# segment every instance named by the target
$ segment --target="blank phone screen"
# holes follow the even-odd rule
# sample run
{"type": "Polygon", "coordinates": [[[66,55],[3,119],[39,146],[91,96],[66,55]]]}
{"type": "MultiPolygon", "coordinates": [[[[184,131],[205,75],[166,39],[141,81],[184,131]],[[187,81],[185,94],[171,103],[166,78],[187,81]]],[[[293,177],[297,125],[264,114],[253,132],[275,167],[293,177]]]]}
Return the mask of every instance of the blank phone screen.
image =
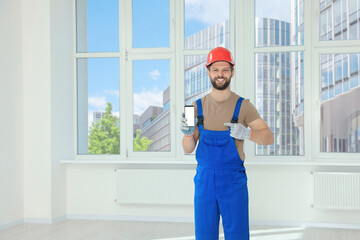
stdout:
{"type": "Polygon", "coordinates": [[[186,105],[185,108],[185,117],[187,120],[188,127],[189,126],[195,126],[194,106],[192,105],[186,105]]]}

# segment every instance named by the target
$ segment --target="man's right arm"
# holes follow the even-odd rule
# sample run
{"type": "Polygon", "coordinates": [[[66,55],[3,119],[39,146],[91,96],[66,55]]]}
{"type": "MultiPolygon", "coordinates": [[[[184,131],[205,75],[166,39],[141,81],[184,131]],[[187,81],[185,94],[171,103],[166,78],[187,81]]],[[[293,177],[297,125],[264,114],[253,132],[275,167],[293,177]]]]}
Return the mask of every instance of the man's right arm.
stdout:
{"type": "Polygon", "coordinates": [[[193,134],[190,136],[188,136],[184,134],[182,142],[183,149],[186,154],[189,154],[193,152],[196,146],[197,142],[199,138],[199,132],[198,127],[196,127],[193,134]]]}

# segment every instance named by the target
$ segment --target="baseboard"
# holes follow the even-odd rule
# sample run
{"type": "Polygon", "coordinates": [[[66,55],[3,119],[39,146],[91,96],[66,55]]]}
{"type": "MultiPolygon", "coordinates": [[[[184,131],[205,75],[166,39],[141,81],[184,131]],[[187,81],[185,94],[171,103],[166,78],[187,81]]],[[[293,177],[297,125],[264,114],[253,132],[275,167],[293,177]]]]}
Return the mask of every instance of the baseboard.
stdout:
{"type": "Polygon", "coordinates": [[[333,223],[312,222],[288,221],[269,221],[255,220],[251,220],[249,225],[254,225],[275,226],[280,226],[282,227],[287,226],[296,227],[300,226],[318,228],[325,228],[344,229],[360,229],[360,224],[353,224],[333,223]]]}
{"type": "Polygon", "coordinates": [[[63,216],[57,216],[59,217],[52,218],[52,223],[56,223],[67,220],[67,216],[65,215],[61,215],[63,216]]]}
{"type": "Polygon", "coordinates": [[[104,220],[125,221],[130,221],[159,222],[174,222],[193,223],[194,221],[193,217],[166,217],[146,216],[128,216],[108,215],[67,215],[67,219],[71,219],[92,220],[104,220]]]}
{"type": "Polygon", "coordinates": [[[50,218],[24,218],[24,223],[28,223],[43,224],[50,224],[52,223],[52,219],[50,218]]]}
{"type": "Polygon", "coordinates": [[[22,219],[15,221],[2,225],[0,225],[0,231],[14,227],[20,225],[24,223],[24,220],[22,219]]]}
{"type": "Polygon", "coordinates": [[[30,223],[47,224],[51,224],[63,221],[67,219],[67,216],[65,215],[61,216],[60,216],[53,218],[24,218],[24,223],[30,223]]]}

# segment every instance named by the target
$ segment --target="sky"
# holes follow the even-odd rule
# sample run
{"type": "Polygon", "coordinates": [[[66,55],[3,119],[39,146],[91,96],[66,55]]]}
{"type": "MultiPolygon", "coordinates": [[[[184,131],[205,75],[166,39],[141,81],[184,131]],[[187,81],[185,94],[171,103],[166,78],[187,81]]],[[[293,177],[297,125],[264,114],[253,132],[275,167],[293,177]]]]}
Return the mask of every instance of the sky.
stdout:
{"type": "MultiPolygon", "coordinates": [[[[140,0],[133,0],[133,47],[169,47],[170,20],[169,15],[169,0],[158,0],[154,1],[140,0]]],[[[119,51],[119,31],[118,0],[99,1],[95,0],[82,0],[87,2],[87,52],[110,52],[119,51]]],[[[151,105],[162,106],[162,92],[170,85],[170,60],[134,60],[133,65],[133,88],[134,112],[139,115],[151,105]]],[[[88,105],[89,117],[93,111],[104,111],[107,101],[112,102],[114,114],[119,112],[119,87],[120,63],[118,58],[97,58],[88,60],[88,105]]],[[[208,27],[221,21],[229,19],[230,13],[230,0],[185,0],[185,38],[208,27]]],[[[273,18],[290,21],[291,0],[255,0],[255,6],[256,16],[273,18]]],[[[78,51],[85,47],[78,43],[78,51]]]]}
{"type": "Polygon", "coordinates": [[[282,21],[291,22],[291,0],[256,0],[255,3],[255,13],[256,17],[269,18],[277,19],[282,21]]]}

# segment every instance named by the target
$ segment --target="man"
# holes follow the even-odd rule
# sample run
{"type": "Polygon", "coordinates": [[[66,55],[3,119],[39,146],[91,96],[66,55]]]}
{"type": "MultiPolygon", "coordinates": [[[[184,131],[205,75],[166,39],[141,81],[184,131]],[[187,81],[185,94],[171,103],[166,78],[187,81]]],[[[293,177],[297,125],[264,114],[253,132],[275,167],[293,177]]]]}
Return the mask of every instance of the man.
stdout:
{"type": "Polygon", "coordinates": [[[192,153],[199,141],[196,153],[196,159],[198,163],[196,174],[194,178],[195,188],[194,204],[195,208],[195,232],[197,240],[209,240],[218,239],[220,214],[222,218],[225,240],[249,240],[248,200],[247,179],[243,162],[245,158],[243,150],[244,140],[249,140],[264,145],[273,143],[273,135],[268,126],[260,116],[255,108],[249,101],[240,97],[230,90],[230,82],[234,74],[234,61],[229,50],[221,47],[217,47],[209,52],[206,65],[212,85],[211,93],[193,103],[195,108],[196,122],[195,127],[189,127],[183,116],[181,130],[184,134],[182,144],[185,153],[192,153]]]}

